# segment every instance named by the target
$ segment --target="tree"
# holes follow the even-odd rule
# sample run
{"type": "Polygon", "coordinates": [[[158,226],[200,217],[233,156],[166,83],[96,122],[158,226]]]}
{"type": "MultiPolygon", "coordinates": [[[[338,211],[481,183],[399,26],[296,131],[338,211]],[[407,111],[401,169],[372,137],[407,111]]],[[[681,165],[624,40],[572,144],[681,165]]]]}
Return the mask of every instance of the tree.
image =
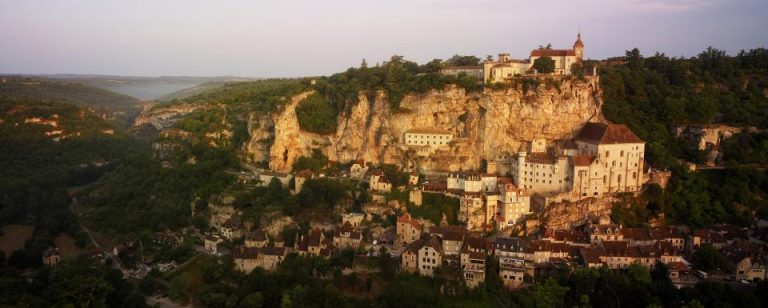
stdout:
{"type": "Polygon", "coordinates": [[[554,72],[555,66],[555,62],[551,57],[545,56],[546,57],[542,57],[538,58],[534,61],[533,68],[540,74],[549,74],[554,72]]]}
{"type": "Polygon", "coordinates": [[[556,280],[550,277],[543,283],[535,284],[531,293],[535,307],[558,307],[562,305],[568,289],[567,287],[560,286],[556,280]]]}
{"type": "Polygon", "coordinates": [[[704,271],[709,271],[719,269],[724,269],[725,262],[723,258],[716,249],[715,249],[710,245],[703,245],[695,252],[693,256],[693,260],[694,268],[704,271]]]}
{"type": "Polygon", "coordinates": [[[638,70],[642,68],[643,68],[643,58],[638,48],[634,48],[634,49],[625,52],[625,58],[628,67],[634,70],[638,70]]]}
{"type": "Polygon", "coordinates": [[[455,55],[445,61],[445,65],[454,66],[475,66],[480,65],[480,63],[481,59],[475,56],[455,55]]]}
{"type": "Polygon", "coordinates": [[[50,297],[60,305],[74,304],[83,307],[100,307],[106,305],[107,297],[114,289],[105,278],[106,274],[106,270],[104,266],[85,258],[82,258],[72,262],[63,262],[56,267],[51,273],[49,280],[49,284],[50,297]]]}
{"type": "Polygon", "coordinates": [[[574,63],[573,65],[572,63],[570,70],[571,74],[575,76],[580,79],[583,79],[584,77],[584,69],[581,63],[574,63]]]}
{"type": "Polygon", "coordinates": [[[263,297],[261,292],[257,292],[248,295],[244,297],[240,304],[241,307],[248,308],[259,308],[263,307],[263,297]]]}

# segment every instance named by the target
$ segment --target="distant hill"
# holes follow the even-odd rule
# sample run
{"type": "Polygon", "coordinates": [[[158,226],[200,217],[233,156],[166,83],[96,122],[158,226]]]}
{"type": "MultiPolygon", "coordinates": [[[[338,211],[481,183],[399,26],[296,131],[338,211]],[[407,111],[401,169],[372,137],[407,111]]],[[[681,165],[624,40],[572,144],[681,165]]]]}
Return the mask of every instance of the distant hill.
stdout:
{"type": "Polygon", "coordinates": [[[104,89],[88,86],[77,83],[39,78],[15,77],[2,77],[0,81],[0,99],[19,102],[35,101],[56,102],[69,102],[89,109],[99,115],[102,119],[109,120],[120,128],[128,127],[140,110],[140,101],[135,98],[122,94],[115,93],[104,89]]]}
{"type": "Polygon", "coordinates": [[[85,85],[99,88],[131,96],[143,100],[156,100],[176,92],[195,87],[207,83],[242,81],[254,80],[251,78],[245,78],[228,76],[212,77],[163,76],[159,77],[114,76],[102,75],[73,75],[45,75],[41,77],[79,83],[85,85]]]}
{"type": "Polygon", "coordinates": [[[227,84],[227,81],[211,81],[188,88],[182,89],[172,93],[161,96],[155,99],[156,101],[166,102],[174,100],[178,100],[187,98],[204,93],[208,91],[217,89],[222,87],[227,84]]]}
{"type": "Polygon", "coordinates": [[[0,79],[0,98],[19,100],[65,101],[71,102],[80,105],[91,107],[104,107],[133,106],[139,102],[137,99],[127,95],[115,93],[104,89],[83,85],[78,83],[57,81],[40,78],[12,77],[4,77],[0,79]]]}

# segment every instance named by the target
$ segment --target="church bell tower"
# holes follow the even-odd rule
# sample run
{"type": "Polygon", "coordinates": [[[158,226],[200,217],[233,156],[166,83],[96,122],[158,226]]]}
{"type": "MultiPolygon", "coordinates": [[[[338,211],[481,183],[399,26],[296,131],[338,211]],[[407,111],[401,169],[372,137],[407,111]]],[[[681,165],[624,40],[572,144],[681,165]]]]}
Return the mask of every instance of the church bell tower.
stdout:
{"type": "Polygon", "coordinates": [[[583,55],[584,45],[581,39],[580,31],[577,36],[577,39],[573,46],[575,55],[578,61],[580,61],[583,59],[583,55]]]}

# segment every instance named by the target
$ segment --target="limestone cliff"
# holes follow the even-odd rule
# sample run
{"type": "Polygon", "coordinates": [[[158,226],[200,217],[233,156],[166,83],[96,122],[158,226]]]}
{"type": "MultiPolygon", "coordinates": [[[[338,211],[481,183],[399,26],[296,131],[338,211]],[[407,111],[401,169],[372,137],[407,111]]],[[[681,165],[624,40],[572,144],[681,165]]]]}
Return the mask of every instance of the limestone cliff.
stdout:
{"type": "Polygon", "coordinates": [[[463,89],[453,86],[419,95],[408,95],[401,103],[401,111],[392,113],[384,93],[380,93],[371,101],[364,95],[359,95],[359,103],[339,116],[337,131],[332,135],[318,135],[300,130],[294,109],[311,91],[294,96],[282,110],[272,115],[249,115],[251,139],[244,147],[247,159],[254,161],[269,160],[270,169],[286,172],[299,157],[311,155],[313,149],[319,149],[331,160],[345,163],[356,159],[401,165],[427,172],[467,170],[479,170],[482,160],[492,158],[499,153],[516,151],[522,142],[538,138],[557,140],[573,136],[588,121],[605,122],[601,113],[602,101],[598,77],[588,77],[585,81],[563,78],[553,83],[543,83],[534,90],[524,93],[521,87],[499,90],[486,89],[483,93],[468,93],[463,89]],[[440,151],[428,157],[421,157],[400,142],[407,130],[424,127],[446,129],[454,135],[450,150],[440,151]]]}

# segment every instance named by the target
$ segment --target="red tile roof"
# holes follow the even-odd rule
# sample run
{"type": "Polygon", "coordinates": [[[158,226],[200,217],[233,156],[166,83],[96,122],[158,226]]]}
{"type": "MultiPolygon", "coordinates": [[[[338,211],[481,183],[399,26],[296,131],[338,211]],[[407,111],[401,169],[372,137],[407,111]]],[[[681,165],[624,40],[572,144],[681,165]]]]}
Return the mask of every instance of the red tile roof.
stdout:
{"type": "Polygon", "coordinates": [[[311,170],[307,169],[305,169],[297,173],[297,177],[301,177],[307,179],[311,178],[313,174],[311,170]]]}
{"type": "Polygon", "coordinates": [[[594,161],[596,157],[597,156],[585,155],[576,155],[572,157],[574,166],[590,166],[594,161]]]}
{"type": "Polygon", "coordinates": [[[409,224],[418,230],[422,230],[422,225],[415,220],[410,217],[412,216],[408,213],[405,213],[399,217],[397,221],[399,223],[407,223],[409,224]]]}
{"type": "Polygon", "coordinates": [[[571,56],[575,56],[575,53],[573,49],[562,50],[552,49],[535,49],[531,51],[531,57],[556,57],[571,56]]]}
{"type": "Polygon", "coordinates": [[[256,230],[256,231],[246,233],[245,238],[248,241],[267,241],[267,238],[266,233],[260,230],[256,230]]]}
{"type": "Polygon", "coordinates": [[[406,131],[406,133],[421,134],[425,134],[446,135],[452,135],[449,131],[437,128],[422,127],[420,128],[414,128],[410,130],[406,131]]]}

